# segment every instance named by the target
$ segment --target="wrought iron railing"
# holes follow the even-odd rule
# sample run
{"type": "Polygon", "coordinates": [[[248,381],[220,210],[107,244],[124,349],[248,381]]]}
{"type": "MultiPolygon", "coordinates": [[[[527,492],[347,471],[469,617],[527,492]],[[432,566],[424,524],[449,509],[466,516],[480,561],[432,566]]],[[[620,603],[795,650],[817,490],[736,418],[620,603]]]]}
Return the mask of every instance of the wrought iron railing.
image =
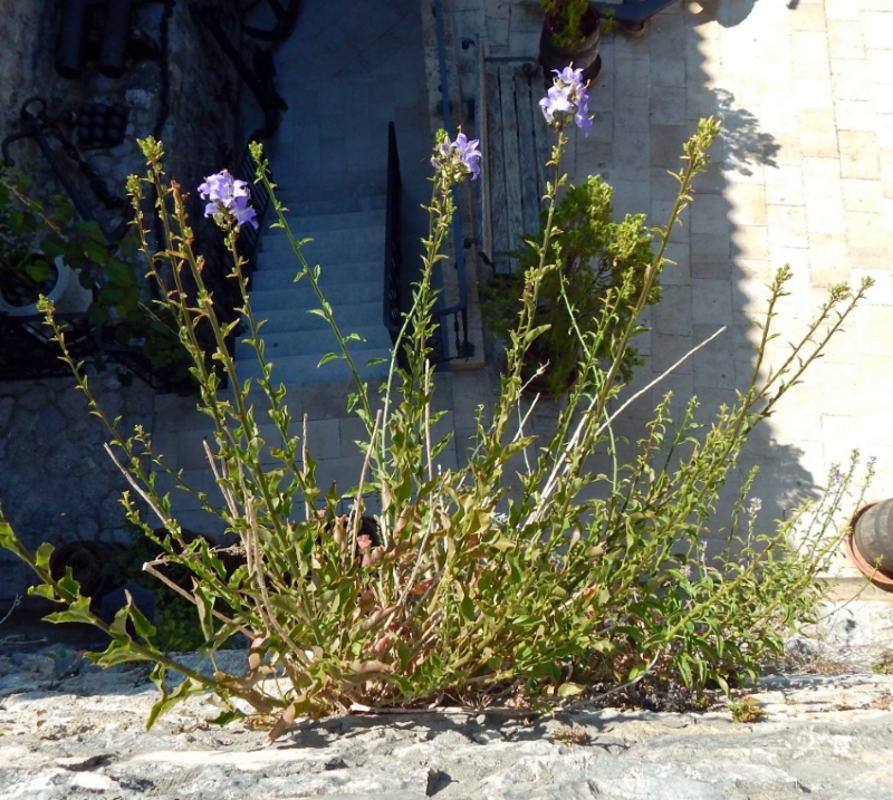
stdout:
{"type": "MultiPolygon", "coordinates": [[[[156,390],[183,391],[186,385],[183,379],[172,382],[153,367],[151,362],[142,352],[141,347],[122,344],[115,341],[114,325],[98,325],[91,321],[86,313],[57,313],[53,316],[62,329],[69,352],[75,361],[104,366],[109,362],[123,367],[156,390]]],[[[70,367],[60,359],[59,345],[52,340],[53,332],[41,315],[23,317],[0,314],[0,380],[23,380],[56,377],[70,377],[70,367]]]]}
{"type": "MultiPolygon", "coordinates": [[[[388,122],[388,135],[387,186],[385,236],[384,323],[389,332],[392,343],[396,344],[405,313],[409,309],[404,297],[409,283],[404,273],[404,266],[401,241],[402,235],[401,207],[402,201],[402,183],[394,122],[388,122]]],[[[398,358],[402,366],[406,368],[403,353],[399,351],[398,358]]]]}
{"type": "Polygon", "coordinates": [[[77,148],[61,129],[58,118],[48,112],[48,104],[45,98],[35,96],[26,99],[19,112],[19,131],[4,138],[0,146],[3,162],[6,166],[14,166],[15,162],[10,154],[10,146],[13,142],[31,138],[37,145],[51,170],[64,189],[75,209],[84,221],[96,221],[109,241],[115,242],[122,238],[129,228],[133,210],[127,200],[112,193],[96,170],[81,155],[77,148]],[[51,137],[57,141],[65,153],[76,165],[98,199],[108,210],[121,210],[123,218],[113,231],[109,231],[97,220],[89,204],[75,185],[68,172],[62,165],[50,141],[51,137]]]}

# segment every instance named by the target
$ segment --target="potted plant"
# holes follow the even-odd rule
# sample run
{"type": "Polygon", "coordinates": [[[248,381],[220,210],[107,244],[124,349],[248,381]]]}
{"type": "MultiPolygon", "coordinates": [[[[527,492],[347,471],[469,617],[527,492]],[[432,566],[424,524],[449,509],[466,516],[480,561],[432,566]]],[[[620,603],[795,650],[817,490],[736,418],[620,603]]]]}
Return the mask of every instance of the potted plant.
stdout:
{"type": "MultiPolygon", "coordinates": [[[[102,352],[92,362],[101,368],[109,354],[119,358],[139,357],[170,388],[190,392],[194,385],[176,324],[169,312],[151,300],[147,284],[140,278],[132,240],[125,239],[111,244],[95,221],[78,220],[70,203],[62,196],[53,196],[45,203],[31,198],[31,183],[27,176],[15,170],[3,169],[0,173],[0,314],[12,317],[39,316],[37,301],[42,294],[53,302],[57,312],[85,315],[102,341],[102,352]]],[[[121,380],[130,381],[130,373],[118,371],[121,380]]]]}
{"type": "Polygon", "coordinates": [[[27,316],[37,314],[37,301],[42,294],[57,302],[65,292],[69,281],[70,271],[59,254],[52,254],[52,247],[47,253],[42,245],[46,235],[46,227],[38,216],[29,213],[16,204],[10,186],[5,182],[0,182],[0,312],[12,316],[27,316]]]}
{"type": "Polygon", "coordinates": [[[880,501],[868,502],[859,507],[851,519],[849,525],[849,532],[844,539],[844,546],[846,554],[859,570],[875,585],[887,591],[893,590],[893,498],[880,501]]]}
{"type": "Polygon", "coordinates": [[[543,67],[547,84],[551,86],[552,72],[570,66],[583,69],[583,81],[589,83],[596,79],[601,70],[601,58],[599,54],[599,44],[601,32],[601,21],[599,12],[586,0],[540,0],[545,16],[540,42],[539,60],[543,67]]]}
{"type": "MultiPolygon", "coordinates": [[[[608,359],[613,356],[614,333],[627,325],[643,285],[644,274],[652,258],[652,235],[647,226],[645,215],[628,215],[618,223],[614,221],[611,201],[613,189],[596,174],[579,186],[569,188],[556,207],[554,221],[558,233],[552,238],[547,263],[555,265],[541,281],[534,325],[547,326],[527,350],[523,378],[532,379],[527,388],[556,397],[565,394],[576,378],[580,358],[579,335],[597,338],[597,356],[608,359]],[[616,311],[600,331],[603,306],[609,296],[618,300],[616,311]],[[574,310],[573,321],[564,298],[570,302],[574,310]],[[541,366],[542,376],[534,377],[541,366]]],[[[491,333],[506,340],[517,324],[526,271],[539,262],[539,254],[533,243],[538,237],[524,237],[525,247],[518,253],[519,267],[514,273],[482,286],[482,313],[491,333]]],[[[634,366],[641,361],[635,350],[630,349],[621,362],[621,379],[629,380],[634,366]]],[[[657,302],[661,296],[659,286],[655,283],[647,299],[648,305],[657,302]]]]}

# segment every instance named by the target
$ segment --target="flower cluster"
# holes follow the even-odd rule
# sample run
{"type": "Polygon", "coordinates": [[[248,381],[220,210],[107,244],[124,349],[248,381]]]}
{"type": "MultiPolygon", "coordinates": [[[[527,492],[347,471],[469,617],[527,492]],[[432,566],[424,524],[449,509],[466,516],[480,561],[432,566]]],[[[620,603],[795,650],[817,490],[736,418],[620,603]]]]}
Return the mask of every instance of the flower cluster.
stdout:
{"type": "Polygon", "coordinates": [[[434,169],[450,177],[450,183],[457,183],[466,175],[470,174],[473,181],[477,178],[481,169],[480,162],[482,155],[479,149],[479,139],[469,140],[465,134],[460,132],[455,141],[450,141],[448,135],[441,130],[431,161],[434,169]]]}
{"type": "Polygon", "coordinates": [[[238,227],[248,222],[257,230],[256,212],[250,205],[250,192],[247,182],[235,179],[226,169],[205,178],[205,182],[198,186],[200,197],[207,202],[204,213],[205,217],[212,217],[225,227],[233,219],[238,227]]]}
{"type": "Polygon", "coordinates": [[[539,104],[548,123],[559,128],[564,128],[572,122],[586,132],[591,127],[592,118],[588,110],[589,97],[583,79],[583,70],[569,66],[562,70],[553,70],[555,77],[546,97],[541,100],[539,104]]]}

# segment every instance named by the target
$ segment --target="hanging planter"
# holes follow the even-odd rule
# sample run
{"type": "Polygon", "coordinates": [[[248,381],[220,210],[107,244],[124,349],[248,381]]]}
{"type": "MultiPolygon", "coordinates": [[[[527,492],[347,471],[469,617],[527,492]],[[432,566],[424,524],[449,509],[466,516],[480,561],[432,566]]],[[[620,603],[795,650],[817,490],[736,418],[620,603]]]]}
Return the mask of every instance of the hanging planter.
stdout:
{"type": "Polygon", "coordinates": [[[591,83],[597,80],[603,66],[599,50],[601,31],[601,20],[599,12],[585,0],[541,0],[546,14],[541,35],[539,59],[543,67],[547,87],[552,85],[553,70],[562,70],[569,66],[582,69],[584,82],[591,83]]]}
{"type": "Polygon", "coordinates": [[[868,503],[857,510],[850,523],[851,532],[844,540],[845,551],[852,562],[875,585],[888,591],[893,591],[893,498],[878,502],[868,503]]]}

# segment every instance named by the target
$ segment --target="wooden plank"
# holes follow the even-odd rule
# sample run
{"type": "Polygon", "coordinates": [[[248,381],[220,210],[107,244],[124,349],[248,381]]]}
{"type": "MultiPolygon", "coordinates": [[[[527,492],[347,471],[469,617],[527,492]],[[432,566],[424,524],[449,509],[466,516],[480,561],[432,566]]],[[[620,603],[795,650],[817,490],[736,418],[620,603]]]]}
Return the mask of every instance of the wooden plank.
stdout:
{"type": "Polygon", "coordinates": [[[482,218],[481,236],[483,253],[492,258],[494,249],[492,227],[491,180],[490,170],[495,168],[496,161],[492,158],[490,147],[490,130],[489,81],[487,77],[485,60],[486,46],[482,41],[479,47],[479,100],[478,107],[480,148],[482,156],[481,204],[482,218]]]}
{"type": "Polygon", "coordinates": [[[505,256],[499,253],[504,250],[507,239],[507,207],[505,189],[505,166],[501,114],[501,93],[499,69],[497,65],[489,64],[486,69],[487,93],[488,144],[490,167],[488,174],[492,237],[492,249],[489,254],[494,262],[494,272],[504,273],[510,270],[505,256]]]}
{"type": "Polygon", "coordinates": [[[520,187],[520,197],[522,208],[522,229],[517,233],[534,236],[539,232],[540,190],[538,176],[544,167],[543,162],[538,160],[537,155],[535,138],[538,121],[534,115],[542,116],[538,107],[534,108],[535,101],[533,96],[530,78],[521,66],[514,69],[514,90],[517,101],[519,137],[520,187]]]}
{"type": "Polygon", "coordinates": [[[506,250],[518,249],[519,241],[518,237],[523,230],[524,225],[521,198],[521,171],[522,167],[519,148],[519,130],[517,106],[517,98],[515,94],[514,74],[515,66],[510,64],[502,64],[499,69],[500,79],[500,100],[502,119],[503,156],[505,163],[505,190],[507,213],[507,228],[508,240],[506,250]]]}
{"type": "Polygon", "coordinates": [[[546,95],[543,86],[542,74],[539,70],[530,76],[530,86],[531,96],[535,100],[534,147],[534,154],[539,168],[536,174],[537,180],[537,191],[542,208],[542,199],[546,191],[546,182],[554,179],[554,168],[545,166],[547,162],[551,157],[551,150],[557,139],[555,134],[546,121],[538,104],[540,99],[546,95]]]}

